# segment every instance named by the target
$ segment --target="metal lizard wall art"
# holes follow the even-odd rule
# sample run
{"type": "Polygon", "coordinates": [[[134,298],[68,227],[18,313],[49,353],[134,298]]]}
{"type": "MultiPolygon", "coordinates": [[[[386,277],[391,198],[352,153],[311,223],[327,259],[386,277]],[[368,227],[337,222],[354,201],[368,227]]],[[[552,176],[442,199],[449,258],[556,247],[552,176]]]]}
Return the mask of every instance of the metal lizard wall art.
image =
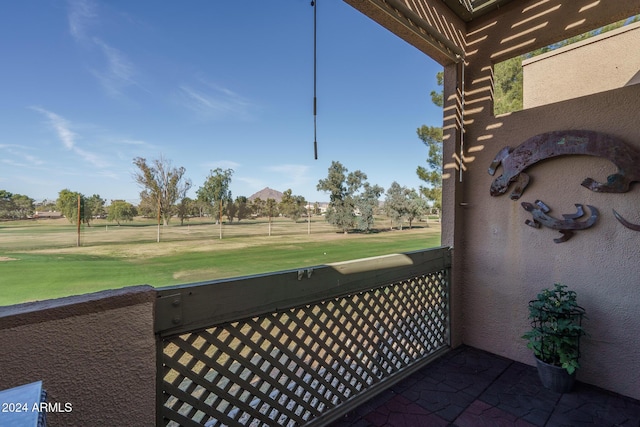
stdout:
{"type": "Polygon", "coordinates": [[[628,221],[624,218],[614,209],[613,208],[613,213],[616,219],[625,227],[635,231],[640,231],[640,224],[635,224],[628,221]]]}
{"type": "Polygon", "coordinates": [[[531,166],[543,160],[555,157],[569,155],[586,155],[602,157],[608,159],[618,167],[618,172],[609,176],[606,183],[600,183],[590,178],[583,179],[582,185],[596,192],[603,192],[620,193],[628,191],[632,182],[640,181],[640,151],[619,138],[606,134],[593,131],[579,130],[566,130],[544,133],[531,137],[515,148],[505,147],[498,153],[488,169],[490,175],[494,175],[498,166],[502,165],[503,173],[493,181],[490,190],[491,196],[498,196],[506,193],[512,183],[516,183],[515,187],[510,196],[514,200],[519,199],[527,186],[530,179],[524,171],[531,166]]]}
{"type": "Polygon", "coordinates": [[[579,204],[575,204],[577,212],[573,214],[563,214],[563,220],[557,219],[547,214],[550,212],[550,208],[540,200],[536,200],[534,204],[526,202],[521,203],[523,208],[532,214],[533,219],[525,221],[525,224],[538,229],[541,225],[553,229],[559,230],[562,236],[553,240],[556,243],[561,243],[570,239],[576,230],[583,230],[591,227],[597,222],[599,215],[598,209],[590,205],[587,205],[590,211],[590,217],[582,222],[577,220],[584,216],[584,212],[583,205],[579,204]]]}

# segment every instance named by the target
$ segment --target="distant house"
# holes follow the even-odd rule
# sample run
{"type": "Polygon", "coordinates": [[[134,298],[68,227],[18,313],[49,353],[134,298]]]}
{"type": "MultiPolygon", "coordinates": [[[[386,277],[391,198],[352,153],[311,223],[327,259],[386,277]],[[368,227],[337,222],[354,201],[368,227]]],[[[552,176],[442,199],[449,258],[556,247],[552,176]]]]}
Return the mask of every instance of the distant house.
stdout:
{"type": "Polygon", "coordinates": [[[329,203],[325,202],[308,202],[306,206],[304,207],[309,211],[313,211],[317,204],[317,208],[319,212],[319,214],[325,214],[328,208],[329,203]]]}
{"type": "Polygon", "coordinates": [[[48,211],[44,212],[36,211],[33,217],[35,219],[58,219],[63,217],[62,213],[61,212],[53,211],[48,211]]]}

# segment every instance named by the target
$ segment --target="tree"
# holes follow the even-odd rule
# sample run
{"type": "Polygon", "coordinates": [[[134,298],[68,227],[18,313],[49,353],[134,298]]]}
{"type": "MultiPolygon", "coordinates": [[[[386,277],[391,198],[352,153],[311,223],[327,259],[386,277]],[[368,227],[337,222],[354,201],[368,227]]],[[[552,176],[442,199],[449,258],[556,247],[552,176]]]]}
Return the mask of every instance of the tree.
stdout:
{"type": "Polygon", "coordinates": [[[23,219],[28,217],[34,211],[34,200],[24,195],[11,193],[6,190],[0,190],[0,218],[9,219],[23,219]]]}
{"type": "Polygon", "coordinates": [[[426,200],[414,189],[409,189],[406,187],[401,187],[397,182],[393,182],[386,194],[385,207],[388,216],[399,225],[400,230],[402,230],[402,222],[406,219],[409,223],[409,227],[411,230],[413,221],[417,218],[419,218],[427,212],[428,208],[426,200]]]}
{"type": "Polygon", "coordinates": [[[504,113],[522,110],[523,106],[523,82],[522,61],[525,57],[524,55],[509,59],[494,65],[494,114],[498,115],[504,113]]]}
{"type": "Polygon", "coordinates": [[[84,202],[84,196],[80,193],[72,191],[68,189],[64,189],[59,192],[56,204],[56,209],[60,211],[71,223],[77,223],[79,215],[78,208],[78,198],[80,198],[80,218],[82,218],[82,209],[84,202]]]}
{"type": "Polygon", "coordinates": [[[333,161],[329,168],[327,178],[318,182],[316,190],[329,192],[330,196],[330,202],[326,214],[326,218],[329,223],[343,230],[345,234],[355,226],[354,211],[355,207],[353,203],[352,197],[346,186],[347,172],[349,171],[339,162],[333,161]]]}
{"type": "Polygon", "coordinates": [[[260,217],[264,216],[264,211],[266,207],[266,201],[263,200],[258,197],[251,202],[251,209],[256,216],[260,217]]]}
{"type": "Polygon", "coordinates": [[[26,218],[33,213],[35,200],[27,196],[19,194],[14,194],[11,200],[12,200],[17,217],[22,219],[26,218]]]}
{"type": "Polygon", "coordinates": [[[42,211],[44,212],[48,211],[52,211],[56,209],[56,205],[55,201],[51,201],[47,199],[45,199],[39,203],[36,204],[36,208],[38,211],[42,211]]]}
{"type": "MultiPolygon", "coordinates": [[[[161,217],[165,226],[168,225],[175,203],[185,197],[187,192],[191,187],[191,181],[183,176],[187,170],[183,167],[176,168],[171,166],[171,161],[166,159],[161,156],[159,159],[154,159],[150,166],[145,159],[140,157],[134,158],[134,164],[140,169],[134,173],[134,178],[136,182],[143,190],[145,197],[149,197],[154,203],[159,217],[161,217]]],[[[141,193],[141,200],[143,197],[143,193],[141,193]]]]}
{"type": "Polygon", "coordinates": [[[412,224],[415,219],[418,219],[428,211],[428,205],[425,199],[414,189],[410,189],[407,193],[407,202],[406,219],[408,220],[410,229],[412,228],[412,224]]]}
{"type": "Polygon", "coordinates": [[[143,190],[140,194],[140,201],[138,205],[138,214],[144,217],[150,218],[157,217],[158,212],[157,211],[157,202],[154,202],[152,197],[147,190],[143,190]]]}
{"type": "Polygon", "coordinates": [[[379,197],[385,191],[380,185],[371,185],[367,182],[364,182],[363,186],[363,190],[360,195],[356,196],[355,201],[356,208],[360,214],[356,216],[357,228],[360,230],[368,232],[372,230],[374,225],[374,217],[375,211],[378,207],[379,203],[379,197]]]}
{"type": "Polygon", "coordinates": [[[220,240],[222,237],[222,217],[224,206],[232,200],[232,196],[229,188],[233,172],[232,168],[224,170],[220,168],[216,168],[215,170],[211,170],[202,187],[197,190],[198,199],[204,201],[211,207],[213,216],[217,213],[220,227],[220,240]]]}
{"type": "Polygon", "coordinates": [[[204,217],[211,209],[211,208],[210,204],[205,201],[198,198],[194,200],[194,214],[200,217],[204,217]]]}
{"type": "Polygon", "coordinates": [[[278,215],[278,204],[275,199],[271,198],[268,198],[265,203],[264,212],[265,214],[268,218],[268,235],[271,236],[271,226],[272,218],[277,215],[278,215]]]}
{"type": "Polygon", "coordinates": [[[426,186],[421,186],[420,191],[432,204],[436,208],[440,211],[442,204],[442,178],[443,156],[443,132],[441,127],[434,127],[423,125],[416,130],[418,136],[424,145],[428,147],[427,167],[422,166],[418,166],[416,172],[419,178],[427,184],[426,186]]]}
{"type": "Polygon", "coordinates": [[[340,229],[346,234],[351,229],[357,228],[368,232],[373,221],[373,199],[377,199],[376,193],[380,193],[385,190],[378,186],[370,186],[366,183],[367,175],[358,170],[347,174],[348,170],[339,162],[333,161],[328,170],[328,178],[318,181],[317,190],[330,193],[330,201],[326,216],[327,221],[340,229]],[[361,217],[356,218],[356,210],[360,211],[361,217]],[[364,187],[365,192],[358,193],[364,187]]]}
{"type": "Polygon", "coordinates": [[[12,217],[12,213],[14,209],[14,204],[12,198],[13,198],[13,194],[5,190],[0,190],[0,218],[4,218],[8,219],[12,217]]]}
{"type": "MultiPolygon", "coordinates": [[[[416,173],[419,178],[427,184],[426,186],[420,186],[420,192],[440,211],[442,203],[442,178],[443,156],[443,128],[423,125],[417,129],[417,135],[424,145],[428,147],[427,167],[421,166],[417,166],[416,173]]],[[[432,91],[431,96],[432,102],[437,106],[442,108],[444,104],[444,94],[442,89],[439,91],[432,91]]],[[[436,74],[437,85],[443,88],[444,80],[444,73],[441,71],[436,74]]]]}
{"type": "Polygon", "coordinates": [[[181,226],[184,225],[184,221],[187,220],[191,216],[198,214],[198,209],[194,200],[193,200],[188,197],[183,197],[181,201],[176,205],[176,211],[177,215],[181,222],[181,226]]]}
{"type": "Polygon", "coordinates": [[[282,215],[291,219],[295,222],[306,212],[305,206],[307,202],[303,196],[292,195],[292,190],[288,188],[283,194],[282,199],[279,205],[279,210],[282,214],[282,215]]]}
{"type": "Polygon", "coordinates": [[[230,199],[226,205],[226,213],[229,223],[233,223],[233,218],[236,217],[238,211],[238,207],[237,203],[236,203],[230,199]]]}
{"type": "Polygon", "coordinates": [[[252,212],[250,205],[246,196],[238,196],[235,201],[237,208],[236,216],[239,222],[243,219],[249,218],[252,212]]]}
{"type": "MultiPolygon", "coordinates": [[[[444,95],[442,90],[438,91],[431,91],[430,95],[432,100],[433,104],[439,107],[444,107],[444,95]]],[[[436,80],[438,86],[443,87],[444,81],[444,73],[445,72],[441,71],[436,74],[436,80]]]]}
{"type": "Polygon", "coordinates": [[[115,221],[120,227],[120,221],[132,221],[137,214],[136,208],[131,204],[123,200],[112,200],[108,208],[107,220],[111,222],[115,221]]]}
{"type": "Polygon", "coordinates": [[[105,213],[105,209],[104,207],[106,200],[101,198],[99,195],[96,194],[84,199],[84,210],[83,214],[85,223],[89,226],[91,220],[98,217],[103,217],[105,213]]]}
{"type": "Polygon", "coordinates": [[[407,194],[408,189],[405,187],[401,187],[395,180],[391,185],[389,189],[387,189],[385,203],[384,207],[387,214],[393,222],[397,224],[400,230],[402,230],[402,222],[408,211],[407,194]]]}

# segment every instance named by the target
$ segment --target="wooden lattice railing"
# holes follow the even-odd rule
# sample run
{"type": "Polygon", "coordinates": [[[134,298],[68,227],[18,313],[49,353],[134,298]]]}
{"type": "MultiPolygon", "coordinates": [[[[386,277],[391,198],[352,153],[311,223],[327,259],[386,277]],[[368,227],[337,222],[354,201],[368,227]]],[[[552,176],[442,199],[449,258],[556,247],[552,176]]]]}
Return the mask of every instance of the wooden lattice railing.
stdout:
{"type": "Polygon", "coordinates": [[[449,284],[450,252],[446,247],[260,276],[160,289],[156,312],[156,329],[158,336],[158,425],[221,426],[321,425],[333,420],[414,371],[447,349],[449,345],[449,284]]]}

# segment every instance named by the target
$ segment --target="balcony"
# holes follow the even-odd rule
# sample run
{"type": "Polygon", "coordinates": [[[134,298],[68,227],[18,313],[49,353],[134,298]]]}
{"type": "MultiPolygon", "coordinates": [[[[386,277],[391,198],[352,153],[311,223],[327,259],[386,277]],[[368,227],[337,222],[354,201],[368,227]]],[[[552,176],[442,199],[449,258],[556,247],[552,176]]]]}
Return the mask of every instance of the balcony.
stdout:
{"type": "Polygon", "coordinates": [[[552,392],[542,387],[535,367],[514,361],[467,346],[460,346],[399,383],[391,387],[333,424],[332,427],[367,426],[450,426],[465,427],[488,426],[517,426],[521,427],[542,426],[636,426],[640,424],[640,402],[578,381],[572,393],[562,394],[552,392]]]}
{"type": "Polygon", "coordinates": [[[70,404],[73,411],[46,414],[51,425],[154,425],[171,426],[266,425],[450,425],[477,425],[478,420],[509,425],[558,425],[591,419],[594,425],[637,425],[640,420],[640,403],[582,383],[573,394],[557,395],[540,388],[534,368],[463,345],[451,351],[450,250],[445,247],[236,279],[156,289],[144,286],[2,308],[0,334],[6,349],[0,357],[3,372],[1,389],[42,379],[51,403],[70,404]]]}
{"type": "MultiPolygon", "coordinates": [[[[456,248],[454,266],[447,248],[244,278],[161,289],[144,286],[0,308],[1,390],[42,379],[51,403],[70,404],[73,411],[48,413],[50,425],[339,425],[639,425],[639,402],[608,392],[604,388],[640,399],[640,344],[638,235],[617,222],[610,210],[638,215],[635,195],[589,193],[579,183],[589,176],[604,181],[615,169],[604,159],[571,156],[535,166],[526,200],[541,198],[561,215],[579,202],[597,205],[604,214],[598,224],[569,243],[553,244],[556,232],[523,226],[527,214],[513,200],[490,197],[487,167],[505,146],[513,147],[535,135],[556,130],[582,129],[612,134],[638,149],[640,84],[633,84],[500,116],[493,115],[493,64],[640,13],[638,0],[572,1],[567,0],[488,2],[501,8],[463,19],[439,1],[345,0],[444,66],[443,243],[456,248]],[[588,312],[590,337],[585,344],[577,391],[558,396],[541,389],[532,367],[521,362],[531,360],[520,337],[526,326],[526,303],[538,290],[557,281],[572,283],[588,312]],[[490,354],[479,349],[511,357],[517,362],[490,354]]],[[[571,77],[581,65],[571,64],[560,71],[571,77]]],[[[380,84],[390,84],[402,75],[381,77],[380,84]]],[[[604,56],[596,65],[608,60],[609,49],[598,49],[604,56]]],[[[623,46],[630,53],[638,52],[636,46],[623,46]]]]}
{"type": "Polygon", "coordinates": [[[378,257],[286,272],[207,284],[166,288],[158,292],[156,326],[161,354],[158,361],[160,408],[158,425],[321,425],[336,418],[444,352],[449,347],[449,286],[450,252],[446,247],[438,249],[378,257]]]}

